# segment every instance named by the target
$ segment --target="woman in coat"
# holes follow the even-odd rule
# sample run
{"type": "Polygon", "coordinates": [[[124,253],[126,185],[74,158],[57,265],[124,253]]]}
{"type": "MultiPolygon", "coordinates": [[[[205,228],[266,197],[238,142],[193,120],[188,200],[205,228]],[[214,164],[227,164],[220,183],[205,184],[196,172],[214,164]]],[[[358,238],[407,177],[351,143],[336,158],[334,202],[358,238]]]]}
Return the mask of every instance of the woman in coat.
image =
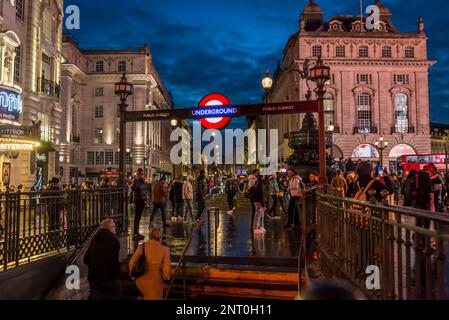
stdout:
{"type": "MultiPolygon", "coordinates": [[[[162,230],[159,228],[154,228],[150,230],[150,240],[144,243],[145,251],[145,256],[147,264],[147,271],[143,276],[136,279],[136,285],[143,295],[145,300],[163,300],[163,280],[170,280],[170,256],[168,247],[162,245],[160,241],[162,237],[162,230]]],[[[129,270],[132,270],[137,263],[142,253],[142,244],[137,249],[130,261],[129,266],[129,270]]]]}

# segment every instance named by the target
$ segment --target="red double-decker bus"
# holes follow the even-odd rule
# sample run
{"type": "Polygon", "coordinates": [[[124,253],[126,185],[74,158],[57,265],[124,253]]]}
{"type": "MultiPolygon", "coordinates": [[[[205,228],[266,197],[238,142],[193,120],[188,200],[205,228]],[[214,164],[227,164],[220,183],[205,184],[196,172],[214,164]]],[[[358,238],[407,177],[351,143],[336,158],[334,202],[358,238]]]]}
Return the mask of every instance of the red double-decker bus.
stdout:
{"type": "Polygon", "coordinates": [[[449,160],[445,154],[420,154],[416,155],[404,155],[398,158],[397,162],[398,168],[398,172],[402,172],[407,175],[411,170],[423,170],[425,166],[431,163],[435,165],[438,170],[443,172],[447,171],[448,166],[447,164],[449,160]]]}

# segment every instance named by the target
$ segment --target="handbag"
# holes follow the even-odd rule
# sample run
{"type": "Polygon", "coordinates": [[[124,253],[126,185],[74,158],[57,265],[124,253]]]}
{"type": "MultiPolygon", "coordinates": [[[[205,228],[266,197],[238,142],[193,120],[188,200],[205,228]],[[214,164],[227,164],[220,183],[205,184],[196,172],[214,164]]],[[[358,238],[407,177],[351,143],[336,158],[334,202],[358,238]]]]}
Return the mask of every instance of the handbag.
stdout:
{"type": "Polygon", "coordinates": [[[142,246],[142,253],[138,260],[136,264],[131,271],[130,274],[131,277],[136,279],[141,277],[146,273],[147,269],[147,263],[145,255],[145,248],[143,243],[142,246]]]}

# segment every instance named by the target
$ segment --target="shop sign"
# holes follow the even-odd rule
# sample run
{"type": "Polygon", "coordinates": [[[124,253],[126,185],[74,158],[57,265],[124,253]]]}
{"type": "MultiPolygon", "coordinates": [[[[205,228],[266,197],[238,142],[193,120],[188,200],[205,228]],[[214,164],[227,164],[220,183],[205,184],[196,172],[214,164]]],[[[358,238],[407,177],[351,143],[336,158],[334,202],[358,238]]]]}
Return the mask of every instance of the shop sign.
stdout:
{"type": "Polygon", "coordinates": [[[0,87],[0,122],[3,121],[19,123],[19,118],[22,111],[22,97],[20,93],[16,91],[11,88],[4,87],[0,87]]]}

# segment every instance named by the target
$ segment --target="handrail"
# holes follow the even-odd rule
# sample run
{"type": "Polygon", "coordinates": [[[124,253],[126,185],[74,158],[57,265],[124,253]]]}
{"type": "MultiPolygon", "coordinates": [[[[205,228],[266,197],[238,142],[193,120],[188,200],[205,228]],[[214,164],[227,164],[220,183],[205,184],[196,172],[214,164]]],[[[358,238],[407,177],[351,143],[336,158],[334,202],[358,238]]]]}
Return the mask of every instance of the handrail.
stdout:
{"type": "Polygon", "coordinates": [[[211,207],[209,210],[205,210],[202,214],[200,218],[201,223],[196,223],[195,229],[191,234],[188,240],[181,256],[179,260],[173,276],[171,280],[168,288],[165,295],[164,300],[168,300],[168,298],[170,294],[176,280],[176,276],[178,272],[185,260],[188,248],[189,248],[192,241],[197,232],[200,231],[203,220],[205,214],[209,214],[212,209],[211,207]]]}
{"type": "Polygon", "coordinates": [[[381,203],[373,204],[367,201],[360,201],[349,198],[342,198],[334,195],[319,193],[318,191],[317,196],[328,199],[338,201],[338,200],[347,202],[348,203],[356,205],[360,205],[366,208],[397,212],[398,213],[412,216],[416,218],[425,218],[435,220],[439,222],[449,223],[449,214],[445,213],[427,211],[425,210],[413,208],[414,209],[404,207],[396,206],[386,206],[381,203]]]}
{"type": "Polygon", "coordinates": [[[305,242],[305,233],[302,233],[300,243],[298,257],[298,297],[302,296],[301,295],[302,289],[302,260],[303,250],[303,246],[305,242]]]}

